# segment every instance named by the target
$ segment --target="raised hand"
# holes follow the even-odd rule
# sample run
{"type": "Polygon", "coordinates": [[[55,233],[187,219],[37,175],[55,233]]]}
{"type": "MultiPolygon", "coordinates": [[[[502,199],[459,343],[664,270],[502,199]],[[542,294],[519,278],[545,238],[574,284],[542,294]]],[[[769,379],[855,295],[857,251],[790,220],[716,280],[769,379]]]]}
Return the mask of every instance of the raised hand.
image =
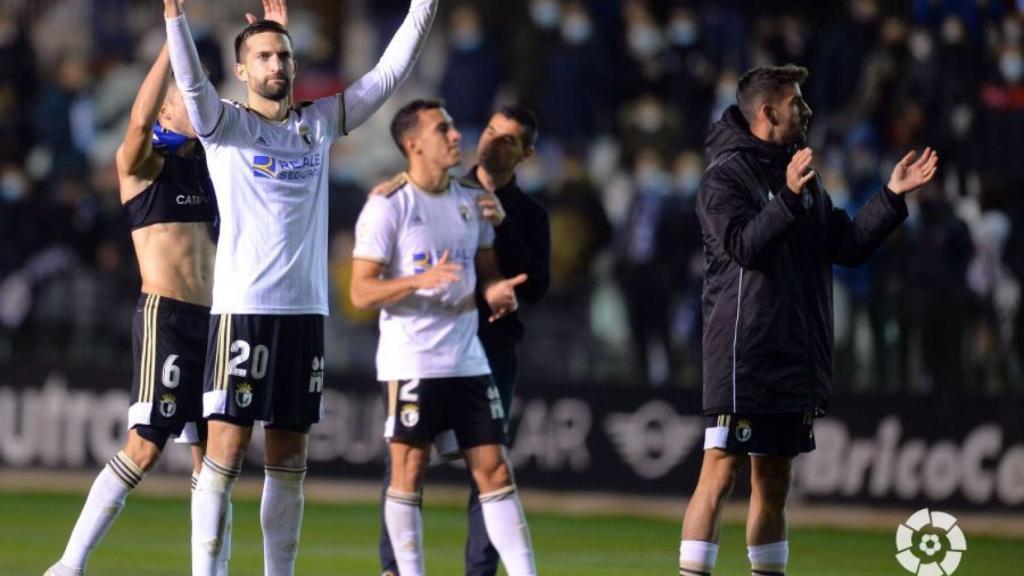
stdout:
{"type": "MultiPolygon", "coordinates": [[[[288,27],[288,19],[287,4],[286,0],[262,0],[264,12],[263,20],[274,21],[286,28],[288,27]]],[[[252,24],[259,20],[253,13],[246,13],[247,23],[252,24]]]]}
{"type": "Polygon", "coordinates": [[[164,17],[168,19],[179,17],[184,12],[183,7],[185,3],[185,0],[164,0],[164,17]]]}
{"type": "Polygon", "coordinates": [[[449,252],[445,251],[441,258],[436,263],[423,273],[412,276],[416,288],[429,290],[443,287],[460,280],[460,275],[457,273],[462,269],[461,265],[448,262],[449,252]]]}
{"type": "Polygon", "coordinates": [[[518,306],[518,302],[515,293],[515,288],[525,282],[528,278],[526,274],[520,274],[512,278],[495,282],[488,286],[484,295],[492,312],[488,322],[493,322],[517,310],[518,306]]]}
{"type": "Polygon", "coordinates": [[[815,176],[815,172],[810,166],[813,159],[813,150],[808,147],[802,149],[795,153],[788,166],[786,172],[786,183],[788,188],[794,193],[798,195],[802,193],[805,185],[815,176]]]}
{"type": "Polygon", "coordinates": [[[477,204],[481,214],[482,218],[491,222],[492,225],[496,227],[501,225],[505,218],[506,214],[500,201],[495,194],[488,192],[484,192],[477,196],[477,204]]]}
{"type": "Polygon", "coordinates": [[[913,191],[931,181],[937,171],[938,154],[928,146],[915,163],[916,151],[912,150],[894,167],[887,187],[893,192],[900,195],[913,191]]]}

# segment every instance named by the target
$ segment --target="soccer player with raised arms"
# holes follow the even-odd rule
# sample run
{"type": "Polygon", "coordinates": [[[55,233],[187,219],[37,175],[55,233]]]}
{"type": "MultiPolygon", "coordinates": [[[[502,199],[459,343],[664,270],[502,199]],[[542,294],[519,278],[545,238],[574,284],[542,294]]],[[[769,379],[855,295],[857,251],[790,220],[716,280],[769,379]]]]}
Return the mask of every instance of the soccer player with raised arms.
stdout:
{"type": "Polygon", "coordinates": [[[203,460],[200,442],[203,369],[207,346],[205,329],[209,320],[215,251],[213,224],[218,214],[203,155],[187,115],[180,92],[171,85],[169,57],[163,48],[136,96],[126,134],[116,155],[121,201],[130,227],[143,285],[133,323],[133,360],[132,403],[128,411],[128,441],[96,477],[60,561],[48,569],[46,576],[71,576],[84,574],[90,552],[98,545],[123,508],[127,498],[159,460],[170,435],[176,435],[192,444],[195,473],[203,460]]]}
{"type": "Polygon", "coordinates": [[[232,488],[239,474],[255,420],[262,420],[266,429],[265,480],[261,505],[265,574],[293,575],[301,525],[309,427],[321,417],[324,356],[323,325],[328,309],[327,254],[327,161],[333,141],[364,123],[398,87],[411,71],[435,16],[438,0],[412,0],[407,16],[376,66],[340,94],[292,107],[289,96],[297,68],[287,29],[272,20],[251,23],[235,38],[236,78],[246,84],[247,104],[223,102],[201,68],[181,0],[163,0],[171,65],[194,128],[205,148],[220,211],[221,225],[216,262],[204,391],[204,415],[210,419],[208,447],[192,502],[192,560],[194,576],[214,574],[232,488]]]}
{"type": "Polygon", "coordinates": [[[537,575],[527,524],[504,448],[504,407],[477,333],[478,321],[475,295],[478,284],[491,311],[490,322],[505,316],[517,309],[515,288],[527,280],[525,273],[508,280],[501,276],[493,248],[495,233],[487,212],[495,206],[477,206],[483,190],[470,180],[452,180],[447,171],[460,163],[460,135],[440,101],[416,100],[402,108],[393,119],[391,130],[395,142],[410,163],[408,171],[393,181],[389,190],[369,197],[356,226],[351,298],[356,308],[381,308],[377,371],[388,404],[385,428],[391,462],[391,477],[384,504],[385,522],[400,576],[423,576],[422,486],[435,436],[452,429],[478,488],[485,528],[509,576],[537,575]]]}

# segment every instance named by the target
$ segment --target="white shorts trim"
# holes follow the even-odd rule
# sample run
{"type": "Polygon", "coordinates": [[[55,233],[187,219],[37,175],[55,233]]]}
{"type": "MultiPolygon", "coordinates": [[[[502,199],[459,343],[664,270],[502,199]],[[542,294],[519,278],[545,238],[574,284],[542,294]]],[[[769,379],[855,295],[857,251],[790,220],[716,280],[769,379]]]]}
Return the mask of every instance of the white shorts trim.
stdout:
{"type": "Polygon", "coordinates": [[[151,424],[151,414],[153,406],[152,402],[134,402],[129,409],[127,426],[129,430],[136,426],[143,425],[147,426],[151,424]]]}
{"type": "Polygon", "coordinates": [[[461,459],[462,455],[454,430],[447,430],[438,434],[435,438],[433,443],[437,453],[438,457],[444,460],[449,461],[461,459]]]}
{"type": "Polygon", "coordinates": [[[725,449],[727,446],[729,430],[727,426],[706,428],[705,433],[704,450],[715,449],[725,449]]]}
{"type": "Polygon", "coordinates": [[[204,391],[203,398],[203,414],[204,418],[208,418],[212,415],[223,415],[226,413],[227,395],[227,391],[221,390],[204,391]]]}
{"type": "Polygon", "coordinates": [[[200,443],[200,439],[197,426],[195,422],[186,422],[182,431],[173,442],[177,444],[187,444],[191,445],[200,443]]]}

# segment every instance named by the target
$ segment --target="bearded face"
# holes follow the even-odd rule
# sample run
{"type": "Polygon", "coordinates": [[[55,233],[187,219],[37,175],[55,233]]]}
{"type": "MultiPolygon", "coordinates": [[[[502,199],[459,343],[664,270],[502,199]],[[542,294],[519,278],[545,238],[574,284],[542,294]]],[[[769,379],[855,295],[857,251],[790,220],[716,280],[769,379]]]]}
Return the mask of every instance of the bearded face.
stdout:
{"type": "Polygon", "coordinates": [[[249,91],[269,100],[282,101],[288,98],[291,92],[296,69],[290,41],[285,35],[274,32],[264,32],[250,37],[246,40],[244,62],[236,66],[236,75],[247,84],[249,91]]]}
{"type": "Polygon", "coordinates": [[[530,150],[524,143],[525,137],[524,128],[517,122],[499,113],[493,116],[481,137],[478,147],[478,157],[480,165],[491,174],[499,174],[511,172],[517,167],[519,163],[529,156],[530,150]]]}

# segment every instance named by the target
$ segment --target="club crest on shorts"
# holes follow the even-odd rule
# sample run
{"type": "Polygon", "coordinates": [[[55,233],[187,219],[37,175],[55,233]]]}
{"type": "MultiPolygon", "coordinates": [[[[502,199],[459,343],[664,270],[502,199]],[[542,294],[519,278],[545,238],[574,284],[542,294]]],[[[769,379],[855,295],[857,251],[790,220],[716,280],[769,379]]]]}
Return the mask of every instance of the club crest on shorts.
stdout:
{"type": "Polygon", "coordinates": [[[400,416],[402,424],[408,428],[414,427],[418,424],[420,417],[418,405],[414,404],[404,404],[401,409],[400,416]]]}
{"type": "Polygon", "coordinates": [[[176,398],[173,394],[167,393],[161,396],[161,400],[159,406],[159,411],[162,416],[166,418],[170,418],[174,416],[177,407],[176,398]]]}
{"type": "Polygon", "coordinates": [[[735,433],[736,439],[740,442],[746,442],[751,439],[752,431],[750,420],[742,419],[737,422],[735,433]]]}
{"type": "Polygon", "coordinates": [[[244,382],[237,386],[235,393],[235,400],[237,405],[242,408],[246,408],[251,404],[253,397],[251,384],[244,382]]]}

